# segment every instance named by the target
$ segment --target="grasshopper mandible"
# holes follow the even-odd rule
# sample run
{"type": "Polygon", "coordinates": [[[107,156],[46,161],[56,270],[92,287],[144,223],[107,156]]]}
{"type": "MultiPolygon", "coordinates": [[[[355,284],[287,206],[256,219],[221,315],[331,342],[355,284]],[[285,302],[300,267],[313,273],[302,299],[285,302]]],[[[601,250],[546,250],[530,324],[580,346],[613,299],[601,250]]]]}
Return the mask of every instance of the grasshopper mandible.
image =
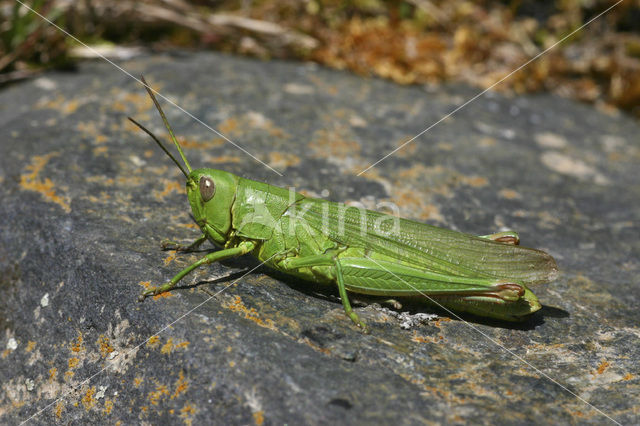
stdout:
{"type": "Polygon", "coordinates": [[[346,316],[366,331],[365,325],[351,307],[347,293],[393,297],[424,295],[433,303],[449,309],[507,321],[523,320],[542,307],[527,285],[553,280],[557,272],[556,262],[550,255],[542,251],[519,246],[519,236],[513,230],[479,237],[325,200],[306,197],[297,192],[240,177],[222,170],[203,168],[192,170],[152,90],[142,78],[145,87],[159,112],[186,168],[181,165],[156,136],[129,116],[131,121],[148,134],[173,161],[185,176],[188,200],[202,235],[186,249],[195,249],[208,240],[222,249],[209,253],[178,273],[166,284],[146,290],[140,296],[141,302],[146,296],[160,294],[173,288],[187,274],[200,266],[250,253],[270,267],[306,280],[337,285],[346,316]]]}

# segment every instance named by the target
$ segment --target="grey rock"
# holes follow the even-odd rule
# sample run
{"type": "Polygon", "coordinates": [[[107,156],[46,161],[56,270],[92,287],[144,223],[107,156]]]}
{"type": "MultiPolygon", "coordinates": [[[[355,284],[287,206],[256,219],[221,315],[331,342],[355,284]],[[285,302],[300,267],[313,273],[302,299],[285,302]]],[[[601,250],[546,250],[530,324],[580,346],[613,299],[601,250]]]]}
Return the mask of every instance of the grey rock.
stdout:
{"type": "Polygon", "coordinates": [[[83,63],[76,72],[50,74],[0,91],[0,423],[133,423],[258,424],[578,423],[599,424],[612,419],[624,424],[638,423],[640,331],[640,151],[638,123],[623,115],[606,115],[588,106],[546,95],[507,97],[497,94],[481,97],[362,175],[356,174],[478,93],[457,85],[434,88],[404,87],[299,63],[261,62],[211,53],[146,56],[120,64],[134,75],[144,74],[157,90],[281,173],[281,177],[163,101],[176,135],[184,139],[188,158],[194,166],[218,167],[240,175],[339,201],[357,201],[374,208],[383,200],[398,204],[404,216],[471,233],[484,234],[510,228],[519,231],[523,245],[545,249],[557,259],[562,274],[555,282],[533,288],[545,307],[524,324],[508,324],[468,317],[461,320],[418,303],[401,308],[418,316],[409,329],[401,328],[406,319],[375,304],[358,305],[358,312],[372,330],[364,336],[344,315],[335,289],[297,281],[263,268],[244,276],[257,262],[245,258],[199,269],[166,297],[137,302],[142,282],[163,283],[199,254],[172,255],[159,249],[164,238],[187,242],[196,238],[179,170],[145,136],[126,121],[128,114],[163,135],[162,124],[140,84],[105,62],[83,63]],[[440,320],[422,321],[431,312],[441,314],[440,320]]]}

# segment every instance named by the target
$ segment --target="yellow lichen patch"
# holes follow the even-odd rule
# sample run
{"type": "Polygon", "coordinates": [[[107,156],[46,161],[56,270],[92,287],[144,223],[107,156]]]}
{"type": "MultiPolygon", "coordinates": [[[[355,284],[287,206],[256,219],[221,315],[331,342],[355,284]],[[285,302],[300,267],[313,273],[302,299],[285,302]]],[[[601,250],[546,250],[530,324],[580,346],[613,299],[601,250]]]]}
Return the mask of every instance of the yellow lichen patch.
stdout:
{"type": "Polygon", "coordinates": [[[80,360],[76,357],[73,357],[68,360],[68,366],[71,370],[72,369],[78,366],[80,360]]]}
{"type": "Polygon", "coordinates": [[[292,167],[298,165],[301,161],[299,157],[294,154],[290,153],[280,152],[270,152],[268,156],[268,163],[273,167],[277,168],[281,168],[292,167]]]}
{"type": "Polygon", "coordinates": [[[193,417],[196,413],[197,412],[196,407],[189,403],[186,403],[180,410],[180,417],[183,418],[184,423],[189,426],[193,423],[190,417],[193,417]]]}
{"type": "Polygon", "coordinates": [[[437,343],[437,339],[433,337],[429,336],[426,336],[418,335],[417,332],[414,332],[412,337],[411,338],[412,341],[418,343],[437,343]]]}
{"type": "Polygon", "coordinates": [[[233,117],[230,117],[219,124],[218,128],[222,134],[230,134],[236,131],[239,128],[238,121],[239,120],[233,117]]]}
{"type": "Polygon", "coordinates": [[[89,388],[82,398],[82,401],[81,399],[83,405],[87,411],[89,410],[95,405],[96,401],[94,397],[96,390],[95,386],[91,386],[93,387],[89,388]]]}
{"type": "Polygon", "coordinates": [[[591,374],[594,375],[594,376],[603,374],[605,370],[609,367],[610,367],[610,363],[607,361],[602,361],[596,370],[591,374]]]}
{"type": "Polygon", "coordinates": [[[167,196],[173,192],[179,193],[180,194],[184,192],[184,184],[176,181],[170,180],[164,180],[164,187],[162,191],[153,191],[153,196],[161,200],[163,200],[167,196]]]}
{"type": "Polygon", "coordinates": [[[461,175],[460,180],[462,183],[475,188],[483,187],[488,185],[488,181],[485,177],[479,176],[462,176],[461,175]]]}
{"type": "Polygon", "coordinates": [[[144,379],[142,377],[138,376],[134,378],[134,386],[137,388],[143,383],[144,379]]]}
{"type": "Polygon", "coordinates": [[[239,296],[235,296],[231,302],[223,302],[222,306],[234,312],[242,314],[244,318],[252,321],[262,327],[268,328],[273,330],[277,330],[274,322],[270,319],[261,319],[257,311],[253,308],[247,308],[244,304],[239,296]]]}
{"type": "Polygon", "coordinates": [[[253,415],[254,421],[257,426],[261,426],[264,422],[264,411],[260,410],[261,411],[254,412],[253,415]]]}
{"type": "Polygon", "coordinates": [[[107,398],[104,403],[103,413],[108,415],[109,413],[110,415],[114,407],[114,403],[111,399],[107,398]]]}
{"type": "Polygon", "coordinates": [[[74,99],[70,100],[66,100],[63,95],[58,95],[55,99],[42,101],[36,104],[36,108],[43,109],[52,109],[63,113],[66,115],[70,114],[76,111],[79,106],[79,102],[74,99]]]}
{"type": "Polygon", "coordinates": [[[496,145],[497,144],[497,140],[495,138],[491,137],[484,137],[479,140],[478,145],[485,148],[492,147],[496,145]]]}
{"type": "Polygon", "coordinates": [[[100,147],[95,147],[93,150],[93,154],[94,156],[105,155],[108,151],[108,147],[106,146],[98,146],[100,147]]]}
{"type": "Polygon", "coordinates": [[[199,226],[195,223],[182,223],[175,225],[181,227],[182,227],[190,229],[199,229],[199,226]]]}
{"type": "Polygon", "coordinates": [[[114,351],[114,348],[111,346],[109,338],[101,334],[98,339],[96,343],[98,346],[102,357],[105,358],[111,353],[114,351]]]}
{"type": "Polygon", "coordinates": [[[221,155],[223,156],[216,156],[211,158],[210,161],[214,163],[241,163],[245,161],[245,159],[237,156],[225,155],[221,155]]]}
{"type": "MultiPolygon", "coordinates": [[[[112,92],[113,98],[117,100],[112,103],[112,109],[123,112],[131,111],[132,104],[136,108],[135,112],[139,114],[143,112],[148,111],[153,107],[153,102],[146,94],[134,92],[125,92],[119,89],[114,89],[112,92]]],[[[160,90],[160,86],[154,84],[153,86],[155,90],[160,90]]]]}
{"type": "Polygon", "coordinates": [[[248,112],[244,118],[243,116],[243,121],[250,127],[264,131],[266,131],[270,136],[277,137],[288,137],[285,131],[275,125],[272,121],[267,118],[262,114],[257,112],[248,112]]]}
{"type": "Polygon", "coordinates": [[[103,185],[108,187],[113,186],[115,182],[113,178],[104,178],[106,177],[99,175],[95,175],[97,176],[90,176],[86,178],[86,182],[91,183],[99,183],[103,185]]]}
{"type": "Polygon", "coordinates": [[[33,156],[31,164],[25,167],[27,173],[21,175],[20,186],[24,189],[40,193],[46,200],[56,203],[67,213],[71,210],[68,202],[69,201],[57,194],[54,188],[54,183],[48,178],[42,179],[38,176],[42,170],[52,157],[59,154],[55,152],[54,152],[41,156],[33,156]]]}
{"type": "Polygon", "coordinates": [[[58,368],[54,367],[50,369],[49,370],[49,382],[54,381],[57,376],[57,369],[58,368]]]}
{"type": "Polygon", "coordinates": [[[64,379],[67,383],[68,382],[72,379],[75,374],[74,372],[69,370],[70,371],[65,372],[64,379]]]}
{"type": "Polygon", "coordinates": [[[168,253],[167,257],[164,260],[164,265],[166,266],[170,264],[174,259],[175,261],[177,251],[175,250],[170,250],[168,253]]]}
{"type": "Polygon", "coordinates": [[[396,148],[399,150],[394,153],[398,156],[404,158],[411,158],[416,152],[417,148],[417,144],[415,141],[409,142],[413,136],[403,138],[396,143],[396,148]]]}
{"type": "Polygon", "coordinates": [[[25,349],[26,352],[30,352],[35,348],[36,344],[36,342],[32,341],[28,341],[28,343],[25,349]]]}
{"type": "Polygon", "coordinates": [[[178,139],[180,144],[183,149],[208,149],[220,146],[224,144],[225,142],[223,138],[217,137],[213,139],[207,140],[193,140],[179,137],[178,139]]]}
{"type": "Polygon", "coordinates": [[[59,401],[56,405],[55,410],[55,414],[58,419],[61,419],[63,410],[64,409],[64,405],[63,401],[59,401]]]}
{"type": "Polygon", "coordinates": [[[426,200],[422,199],[421,197],[417,197],[415,191],[411,188],[402,188],[395,191],[392,195],[391,201],[407,211],[415,215],[420,219],[425,220],[435,220],[441,222],[445,221],[438,207],[432,204],[426,204],[426,200]]]}
{"type": "Polygon", "coordinates": [[[309,146],[316,157],[331,159],[352,157],[361,151],[359,143],[354,140],[349,140],[343,136],[344,131],[332,129],[323,129],[315,132],[311,142],[309,146]]]}
{"type": "Polygon", "coordinates": [[[630,373],[627,373],[623,378],[622,380],[626,381],[631,380],[634,378],[634,375],[630,373]]]}
{"type": "Polygon", "coordinates": [[[518,199],[522,198],[520,194],[516,191],[511,189],[506,189],[506,188],[499,191],[499,195],[503,198],[511,200],[514,199],[518,199]]]}
{"type": "Polygon", "coordinates": [[[183,371],[180,371],[178,380],[175,383],[175,390],[171,396],[170,399],[174,399],[175,398],[186,391],[188,387],[188,381],[185,379],[183,371]]]}
{"type": "Polygon", "coordinates": [[[159,336],[155,335],[153,336],[151,336],[147,342],[146,345],[150,347],[154,347],[158,345],[159,343],[159,336]]]}
{"type": "Polygon", "coordinates": [[[152,405],[158,405],[159,401],[164,397],[169,395],[169,392],[167,387],[166,386],[159,383],[156,383],[156,390],[149,393],[149,401],[150,401],[152,405]]]}
{"type": "Polygon", "coordinates": [[[165,344],[161,347],[161,353],[165,354],[169,354],[178,349],[182,349],[188,347],[189,343],[190,342],[184,341],[176,344],[173,342],[173,338],[169,338],[165,344]]]}
{"type": "Polygon", "coordinates": [[[70,344],[70,347],[72,351],[77,353],[85,350],[84,344],[83,341],[83,337],[82,335],[79,331],[76,340],[70,344]]]}

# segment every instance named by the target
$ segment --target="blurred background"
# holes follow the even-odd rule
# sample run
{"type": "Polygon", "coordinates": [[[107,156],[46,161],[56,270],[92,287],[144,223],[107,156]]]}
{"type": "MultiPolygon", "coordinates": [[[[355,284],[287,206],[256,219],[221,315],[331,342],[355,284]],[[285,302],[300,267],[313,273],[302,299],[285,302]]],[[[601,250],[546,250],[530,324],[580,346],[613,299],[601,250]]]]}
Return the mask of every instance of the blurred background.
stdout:
{"type": "MultiPolygon", "coordinates": [[[[387,1],[373,0],[336,1],[332,0],[196,1],[176,0],[25,0],[0,0],[0,87],[38,74],[48,69],[72,69],[79,60],[98,56],[95,51],[114,60],[129,58],[145,50],[204,49],[228,52],[267,60],[277,58],[314,62],[333,68],[348,70],[358,74],[389,79],[401,84],[437,84],[445,82],[465,82],[480,89],[488,87],[615,4],[611,0],[501,1],[428,0],[387,1]],[[25,4],[94,49],[85,48],[32,12],[25,4]]],[[[625,0],[493,89],[513,93],[551,92],[592,104],[608,112],[623,110],[640,119],[640,0],[625,0]]]]}

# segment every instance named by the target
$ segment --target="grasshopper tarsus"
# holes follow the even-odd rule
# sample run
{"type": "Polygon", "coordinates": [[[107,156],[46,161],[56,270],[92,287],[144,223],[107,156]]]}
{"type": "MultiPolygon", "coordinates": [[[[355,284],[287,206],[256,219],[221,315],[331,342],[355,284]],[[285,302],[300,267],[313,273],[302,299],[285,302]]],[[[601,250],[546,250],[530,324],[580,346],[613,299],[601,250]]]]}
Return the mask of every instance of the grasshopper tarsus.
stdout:
{"type": "Polygon", "coordinates": [[[166,239],[161,242],[161,246],[162,250],[173,250],[181,252],[194,252],[207,240],[207,236],[203,234],[203,235],[196,240],[194,242],[187,246],[171,240],[166,239]]]}
{"type": "Polygon", "coordinates": [[[174,241],[168,240],[163,240],[161,243],[161,249],[166,251],[169,250],[181,251],[185,251],[185,246],[174,241]]]}

